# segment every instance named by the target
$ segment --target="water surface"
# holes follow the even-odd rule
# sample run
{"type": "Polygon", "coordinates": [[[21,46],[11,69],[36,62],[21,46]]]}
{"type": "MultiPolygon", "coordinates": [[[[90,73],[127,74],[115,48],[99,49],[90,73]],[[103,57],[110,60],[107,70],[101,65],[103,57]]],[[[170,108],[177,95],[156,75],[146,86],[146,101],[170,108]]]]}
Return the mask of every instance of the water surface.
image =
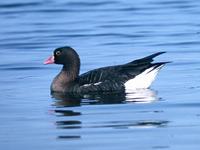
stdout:
{"type": "Polygon", "coordinates": [[[199,149],[200,129],[200,107],[199,94],[200,85],[199,81],[200,45],[200,28],[200,2],[193,0],[144,0],[136,1],[114,0],[109,1],[101,0],[94,1],[72,0],[63,1],[59,0],[31,0],[27,1],[19,0],[0,1],[0,35],[0,53],[1,57],[0,62],[0,103],[1,107],[0,112],[0,141],[1,149],[53,149],[84,149],[88,150],[105,149],[119,150],[124,149],[175,149],[199,149]],[[128,97],[124,100],[115,97],[90,100],[86,98],[70,101],[57,100],[50,95],[49,87],[53,77],[60,71],[60,66],[52,65],[44,66],[43,62],[52,52],[54,48],[66,45],[74,47],[80,55],[82,64],[81,73],[99,67],[124,63],[159,51],[167,51],[155,60],[160,61],[172,61],[172,63],[165,66],[152,86],[149,90],[135,93],[134,97],[128,97]]]}

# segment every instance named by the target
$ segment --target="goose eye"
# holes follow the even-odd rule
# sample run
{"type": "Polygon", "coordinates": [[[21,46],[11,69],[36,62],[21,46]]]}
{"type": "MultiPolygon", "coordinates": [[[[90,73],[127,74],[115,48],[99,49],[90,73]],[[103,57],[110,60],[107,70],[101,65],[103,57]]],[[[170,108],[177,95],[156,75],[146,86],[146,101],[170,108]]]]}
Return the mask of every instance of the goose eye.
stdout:
{"type": "Polygon", "coordinates": [[[56,54],[58,56],[62,53],[59,51],[57,51],[56,54]]]}

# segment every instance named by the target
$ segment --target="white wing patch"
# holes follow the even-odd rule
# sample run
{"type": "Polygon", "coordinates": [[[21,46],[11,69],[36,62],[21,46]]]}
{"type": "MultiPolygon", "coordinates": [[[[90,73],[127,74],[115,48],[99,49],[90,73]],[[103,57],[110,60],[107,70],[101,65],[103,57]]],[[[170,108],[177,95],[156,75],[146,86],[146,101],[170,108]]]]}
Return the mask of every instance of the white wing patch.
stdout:
{"type": "Polygon", "coordinates": [[[98,85],[102,83],[103,82],[97,82],[97,83],[85,84],[82,86],[87,87],[93,85],[98,85]]]}
{"type": "Polygon", "coordinates": [[[152,67],[147,69],[143,72],[135,77],[129,80],[125,83],[125,87],[126,93],[130,93],[136,89],[144,89],[149,88],[152,83],[155,79],[155,78],[159,71],[164,65],[162,65],[156,68],[155,67],[155,66],[152,67]]]}

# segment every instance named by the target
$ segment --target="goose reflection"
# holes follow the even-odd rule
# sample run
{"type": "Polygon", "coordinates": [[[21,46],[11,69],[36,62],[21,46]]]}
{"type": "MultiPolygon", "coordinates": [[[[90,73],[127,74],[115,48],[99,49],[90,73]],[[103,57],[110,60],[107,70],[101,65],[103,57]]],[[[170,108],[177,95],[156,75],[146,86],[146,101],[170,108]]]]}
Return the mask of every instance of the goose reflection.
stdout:
{"type": "Polygon", "coordinates": [[[159,98],[157,98],[157,94],[156,91],[154,91],[150,89],[138,89],[131,91],[132,92],[126,94],[125,99],[126,97],[126,102],[130,102],[141,103],[150,103],[155,101],[159,98]]]}
{"type": "MultiPolygon", "coordinates": [[[[54,111],[57,117],[58,117],[56,122],[55,123],[57,129],[60,129],[68,131],[68,132],[63,135],[61,135],[57,136],[58,139],[73,140],[82,138],[80,134],[74,133],[72,129],[80,130],[80,129],[84,128],[82,121],[77,117],[82,115],[83,114],[72,107],[84,105],[101,104],[110,104],[131,103],[150,103],[156,100],[157,100],[157,96],[156,92],[150,89],[138,89],[125,94],[126,93],[96,93],[84,95],[75,95],[69,94],[55,93],[51,93],[54,100],[55,109],[54,111]]],[[[145,122],[125,122],[124,121],[115,123],[116,122],[108,122],[105,124],[88,126],[88,128],[110,127],[115,128],[125,128],[140,127],[152,125],[152,124],[156,126],[158,124],[157,121],[158,120],[149,122],[145,120],[145,122]]]]}
{"type": "Polygon", "coordinates": [[[55,103],[56,107],[67,107],[78,106],[86,104],[117,104],[129,102],[140,103],[149,103],[153,102],[158,99],[157,97],[157,93],[154,91],[150,89],[137,89],[128,93],[113,93],[115,92],[109,93],[95,93],[80,95],[79,93],[79,95],[64,93],[66,94],[61,93],[57,93],[55,92],[51,93],[52,97],[55,99],[55,103]]]}
{"type": "MultiPolygon", "coordinates": [[[[64,98],[65,99],[60,99],[56,100],[54,105],[56,106],[54,110],[56,117],[57,115],[57,120],[55,122],[56,128],[59,129],[77,129],[82,128],[82,123],[78,118],[74,119],[74,117],[79,116],[83,115],[82,114],[81,112],[66,108],[68,106],[76,106],[80,105],[80,99],[68,97],[67,96],[66,94],[64,97],[59,97],[62,95],[56,95],[60,98],[64,98]]],[[[79,135],[67,133],[63,134],[65,135],[61,135],[57,136],[57,139],[72,140],[79,139],[82,137],[79,135]]]]}

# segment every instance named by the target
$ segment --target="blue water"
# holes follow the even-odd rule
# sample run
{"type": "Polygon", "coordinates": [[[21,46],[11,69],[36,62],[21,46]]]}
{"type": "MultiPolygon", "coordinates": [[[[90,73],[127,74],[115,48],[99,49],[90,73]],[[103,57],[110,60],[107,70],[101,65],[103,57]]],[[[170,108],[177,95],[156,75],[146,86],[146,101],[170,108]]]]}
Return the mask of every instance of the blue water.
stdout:
{"type": "Polygon", "coordinates": [[[0,78],[0,120],[0,149],[12,150],[17,149],[27,149],[31,150],[40,149],[56,150],[65,149],[77,150],[84,149],[90,150],[107,149],[111,150],[150,149],[164,149],[177,150],[200,149],[200,127],[200,82],[199,78],[200,72],[200,16],[200,1],[194,0],[141,0],[136,1],[114,0],[107,1],[103,0],[90,1],[78,0],[28,0],[7,0],[0,2],[0,78]],[[52,80],[59,70],[61,66],[53,65],[44,66],[43,62],[52,52],[56,47],[68,45],[76,49],[81,58],[81,73],[99,67],[124,63],[159,51],[167,51],[155,60],[160,61],[173,61],[162,69],[150,90],[141,92],[142,96],[147,94],[147,100],[144,96],[141,102],[137,94],[134,98],[123,101],[104,101],[84,99],[79,102],[62,101],[51,97],[49,87],[52,80]]]}

